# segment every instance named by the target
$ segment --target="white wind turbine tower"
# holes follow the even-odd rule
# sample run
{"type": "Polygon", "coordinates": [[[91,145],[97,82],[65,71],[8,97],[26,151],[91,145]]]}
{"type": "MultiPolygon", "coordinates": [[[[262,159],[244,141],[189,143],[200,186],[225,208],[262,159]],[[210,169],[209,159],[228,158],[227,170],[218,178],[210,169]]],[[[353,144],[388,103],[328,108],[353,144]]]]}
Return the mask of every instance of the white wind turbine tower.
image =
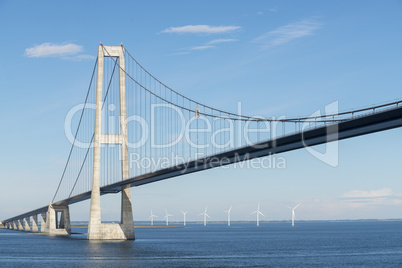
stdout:
{"type": "Polygon", "coordinates": [[[181,211],[183,214],[183,218],[184,216],[183,221],[183,226],[186,226],[186,217],[187,211],[181,211]]]}
{"type": "Polygon", "coordinates": [[[287,206],[287,208],[291,209],[292,213],[292,227],[294,227],[295,213],[295,209],[302,204],[300,202],[298,205],[293,208],[287,206]]]}
{"type": "Polygon", "coordinates": [[[207,207],[206,207],[204,212],[198,215],[204,215],[204,226],[206,226],[206,217],[210,218],[210,217],[207,213],[207,207]]]}
{"type": "Polygon", "coordinates": [[[228,226],[230,226],[230,214],[232,207],[232,205],[229,209],[229,210],[226,211],[225,209],[226,214],[227,212],[228,214],[228,226]]]}
{"type": "Polygon", "coordinates": [[[251,213],[250,214],[250,215],[256,213],[257,217],[257,226],[259,226],[259,215],[261,215],[265,217],[260,211],[259,209],[260,205],[260,203],[258,203],[258,207],[257,210],[251,213]]]}
{"type": "Polygon", "coordinates": [[[153,226],[153,221],[154,217],[158,217],[157,216],[153,214],[152,210],[151,209],[151,214],[149,218],[147,219],[151,219],[151,226],[153,226]]]}
{"type": "Polygon", "coordinates": [[[168,222],[169,216],[173,216],[174,215],[168,214],[168,213],[166,209],[165,208],[165,213],[166,213],[164,218],[162,219],[166,219],[166,226],[168,226],[169,220],[168,222]]]}

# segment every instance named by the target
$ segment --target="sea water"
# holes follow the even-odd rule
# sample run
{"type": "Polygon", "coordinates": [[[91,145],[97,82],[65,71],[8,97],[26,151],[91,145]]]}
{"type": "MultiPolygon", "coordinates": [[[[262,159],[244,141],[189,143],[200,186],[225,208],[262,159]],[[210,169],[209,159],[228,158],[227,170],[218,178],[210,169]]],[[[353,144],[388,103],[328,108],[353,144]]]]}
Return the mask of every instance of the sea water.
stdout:
{"type": "Polygon", "coordinates": [[[402,267],[402,221],[371,221],[366,222],[297,222],[294,228],[287,222],[274,223],[262,222],[258,228],[254,223],[234,223],[229,227],[224,224],[189,224],[183,228],[171,228],[135,229],[136,241],[87,241],[85,233],[87,228],[73,228],[74,235],[67,237],[54,237],[4,229],[0,229],[0,267],[167,267],[265,267],[269,266],[282,267],[402,267]]]}

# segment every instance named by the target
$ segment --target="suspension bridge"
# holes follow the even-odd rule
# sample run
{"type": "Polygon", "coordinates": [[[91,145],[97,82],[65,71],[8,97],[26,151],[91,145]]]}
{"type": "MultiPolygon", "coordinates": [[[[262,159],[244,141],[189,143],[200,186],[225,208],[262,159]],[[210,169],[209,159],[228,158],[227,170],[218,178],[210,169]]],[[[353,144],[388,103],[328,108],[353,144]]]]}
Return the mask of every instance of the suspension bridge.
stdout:
{"type": "Polygon", "coordinates": [[[325,114],[315,113],[309,117],[289,118],[268,118],[242,115],[221,110],[202,104],[179,93],[160,81],[143,67],[123,46],[105,46],[100,44],[84,103],[73,108],[67,117],[71,132],[68,138],[72,144],[55,193],[49,204],[1,221],[9,229],[47,233],[51,235],[71,235],[69,206],[87,199],[91,199],[88,227],[88,239],[114,239],[131,240],[135,238],[130,188],[191,173],[302,148],[387,130],[402,126],[402,101],[389,103],[346,112],[328,109],[325,114]],[[112,193],[121,193],[121,223],[101,223],[100,196],[112,193]]]}

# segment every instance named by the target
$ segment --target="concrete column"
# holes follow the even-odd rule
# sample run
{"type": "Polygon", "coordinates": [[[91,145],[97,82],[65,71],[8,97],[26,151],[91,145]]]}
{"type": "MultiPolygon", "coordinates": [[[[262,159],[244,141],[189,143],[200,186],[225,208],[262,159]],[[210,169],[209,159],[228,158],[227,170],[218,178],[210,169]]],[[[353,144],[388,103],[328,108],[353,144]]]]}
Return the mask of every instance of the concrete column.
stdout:
{"type": "Polygon", "coordinates": [[[71,233],[70,217],[69,212],[69,207],[67,206],[55,206],[50,202],[47,216],[48,216],[47,222],[46,227],[47,225],[47,230],[50,235],[70,235],[71,233]],[[57,218],[56,214],[57,212],[61,212],[62,216],[61,215],[61,220],[63,220],[63,222],[59,224],[57,222],[57,218]]]}
{"type": "Polygon", "coordinates": [[[18,221],[13,221],[13,228],[11,229],[15,230],[18,230],[18,221]]]}
{"type": "MultiPolygon", "coordinates": [[[[119,56],[119,62],[120,66],[119,71],[119,79],[120,121],[120,126],[122,139],[121,150],[121,160],[122,180],[126,180],[129,179],[129,170],[128,149],[127,142],[128,144],[127,131],[127,113],[125,79],[125,73],[121,70],[125,70],[124,48],[121,45],[121,53],[119,56]]],[[[131,186],[127,185],[122,189],[121,216],[121,227],[125,236],[129,240],[135,240],[133,217],[130,187],[131,186]]]]}
{"type": "Polygon", "coordinates": [[[91,202],[90,215],[88,227],[88,240],[97,239],[104,240],[108,239],[119,240],[134,240],[134,234],[133,217],[130,190],[129,186],[124,187],[121,192],[122,196],[121,203],[121,224],[101,224],[100,193],[100,178],[101,146],[102,143],[113,144],[120,144],[121,152],[122,180],[129,179],[128,151],[127,144],[127,123],[126,100],[125,74],[121,69],[125,70],[124,49],[122,46],[114,47],[100,45],[98,49],[98,61],[96,95],[95,127],[94,142],[93,171],[93,177],[91,197],[91,202]],[[108,135],[102,135],[101,131],[102,113],[103,68],[104,56],[119,57],[119,67],[120,123],[120,131],[119,138],[112,141],[108,140],[108,135]],[[104,47],[108,51],[104,52],[104,47]]]}
{"type": "Polygon", "coordinates": [[[47,213],[45,212],[43,212],[39,215],[41,215],[41,223],[40,232],[42,233],[47,232],[46,226],[47,218],[47,213]]]}
{"type": "Polygon", "coordinates": [[[125,235],[126,239],[131,240],[135,240],[134,227],[131,198],[130,190],[130,186],[128,184],[121,192],[122,196],[121,211],[121,227],[125,235]]]}
{"type": "Polygon", "coordinates": [[[19,219],[21,220],[18,220],[18,230],[23,231],[24,229],[22,223],[23,225],[23,219],[19,219]]]}
{"type": "Polygon", "coordinates": [[[102,105],[103,74],[104,57],[103,52],[103,46],[99,44],[98,51],[97,75],[96,94],[96,100],[95,123],[94,144],[93,167],[93,176],[91,196],[90,215],[88,225],[88,239],[101,239],[101,222],[100,199],[100,168],[101,146],[100,140],[101,136],[102,105]]]}
{"type": "Polygon", "coordinates": [[[38,215],[36,214],[32,216],[32,232],[38,232],[38,215]]]}
{"type": "Polygon", "coordinates": [[[30,217],[26,217],[25,219],[24,228],[25,231],[29,232],[31,231],[30,224],[30,217]]]}
{"type": "Polygon", "coordinates": [[[56,213],[54,209],[53,210],[52,202],[50,202],[49,205],[48,209],[47,216],[46,228],[50,235],[50,232],[55,230],[56,228],[56,213]]]}

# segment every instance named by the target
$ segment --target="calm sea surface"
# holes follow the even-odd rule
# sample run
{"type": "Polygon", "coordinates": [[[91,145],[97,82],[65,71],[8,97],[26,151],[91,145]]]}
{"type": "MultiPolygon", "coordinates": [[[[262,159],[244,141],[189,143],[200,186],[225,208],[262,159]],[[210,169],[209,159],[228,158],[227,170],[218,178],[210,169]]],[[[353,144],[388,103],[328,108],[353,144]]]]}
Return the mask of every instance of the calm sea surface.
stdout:
{"type": "MultiPolygon", "coordinates": [[[[136,241],[95,242],[86,240],[86,234],[75,234],[68,238],[47,236],[3,229],[0,229],[0,267],[166,267],[240,267],[244,266],[255,267],[277,266],[288,267],[402,267],[402,221],[385,221],[382,222],[298,222],[293,229],[288,223],[262,223],[260,227],[247,223],[233,223],[231,227],[221,224],[210,224],[205,227],[202,225],[190,224],[184,228],[156,229],[136,229],[136,241]]],[[[73,232],[86,233],[86,228],[73,228],[73,232]]]]}

